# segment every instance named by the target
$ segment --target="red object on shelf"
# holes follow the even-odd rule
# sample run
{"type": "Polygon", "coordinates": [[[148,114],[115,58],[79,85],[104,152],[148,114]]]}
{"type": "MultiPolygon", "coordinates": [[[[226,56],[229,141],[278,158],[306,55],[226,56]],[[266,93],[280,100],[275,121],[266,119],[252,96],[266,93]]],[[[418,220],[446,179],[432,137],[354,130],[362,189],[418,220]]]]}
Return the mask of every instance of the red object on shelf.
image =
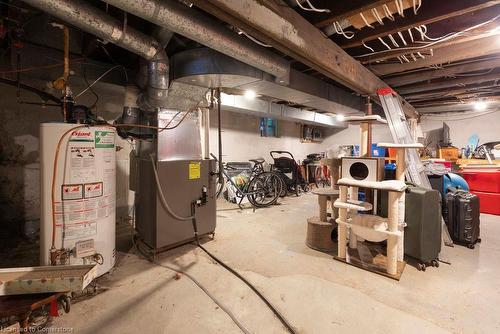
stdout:
{"type": "Polygon", "coordinates": [[[462,174],[464,178],[467,182],[471,191],[487,192],[492,193],[500,193],[500,168],[498,169],[467,169],[463,170],[462,174]]]}
{"type": "Polygon", "coordinates": [[[480,212],[483,213],[491,214],[496,215],[500,215],[500,193],[483,192],[475,191],[471,191],[471,192],[479,197],[480,208],[480,212]]]}
{"type": "Polygon", "coordinates": [[[59,315],[58,311],[58,307],[57,300],[55,299],[50,302],[50,316],[54,317],[58,317],[59,315]]]}

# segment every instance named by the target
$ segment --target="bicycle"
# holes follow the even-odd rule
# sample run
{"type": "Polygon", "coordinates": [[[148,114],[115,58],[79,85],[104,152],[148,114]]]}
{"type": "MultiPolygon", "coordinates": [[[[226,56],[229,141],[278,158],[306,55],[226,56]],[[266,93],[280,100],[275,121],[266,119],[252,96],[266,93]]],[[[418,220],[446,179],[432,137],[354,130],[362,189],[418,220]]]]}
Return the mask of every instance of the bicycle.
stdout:
{"type": "MultiPolygon", "coordinates": [[[[226,169],[231,168],[227,166],[221,170],[222,180],[218,180],[218,188],[216,194],[217,198],[223,192],[224,187],[229,183],[233,187],[239,208],[243,209],[241,204],[245,197],[246,197],[254,208],[260,208],[269,206],[276,203],[282,190],[282,184],[280,178],[275,173],[265,172],[263,167],[264,159],[251,159],[250,161],[254,162],[248,182],[242,185],[236,184],[226,171],[226,169]]],[[[218,159],[211,153],[212,159],[213,157],[217,163],[218,159]]]]}

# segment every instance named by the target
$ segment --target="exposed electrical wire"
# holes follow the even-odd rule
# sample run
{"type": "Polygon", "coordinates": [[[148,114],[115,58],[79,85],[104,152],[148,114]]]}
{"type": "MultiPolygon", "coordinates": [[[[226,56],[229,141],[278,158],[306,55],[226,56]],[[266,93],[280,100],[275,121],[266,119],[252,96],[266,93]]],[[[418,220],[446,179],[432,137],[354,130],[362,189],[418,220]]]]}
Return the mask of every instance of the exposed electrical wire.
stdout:
{"type": "Polygon", "coordinates": [[[422,5],[422,0],[413,0],[413,6],[414,14],[417,15],[418,11],[422,5]]]}
{"type": "MultiPolygon", "coordinates": [[[[387,47],[388,50],[392,50],[392,48],[380,37],[378,37],[378,39],[383,45],[387,47]]],[[[376,54],[377,53],[372,53],[372,54],[376,54]]],[[[371,55],[371,54],[367,54],[370,55],[371,55]]],[[[361,57],[363,56],[358,56],[361,57]]]]}
{"type": "Polygon", "coordinates": [[[374,29],[375,27],[369,23],[368,22],[366,18],[365,17],[361,11],[359,14],[362,19],[367,27],[373,28],[374,29]]]}
{"type": "Polygon", "coordinates": [[[407,46],[407,43],[404,38],[402,32],[398,32],[398,35],[405,46],[407,46]]]}
{"type": "Polygon", "coordinates": [[[107,70],[105,72],[92,82],[92,84],[88,85],[87,88],[86,88],[79,93],[74,96],[75,100],[76,99],[90,89],[98,82],[109,73],[113,70],[117,68],[121,68],[123,66],[121,65],[116,65],[107,70]]]}
{"type": "Polygon", "coordinates": [[[397,48],[399,48],[399,45],[396,41],[392,35],[393,34],[389,34],[388,36],[393,45],[397,48]]]}
{"type": "Polygon", "coordinates": [[[395,19],[391,11],[387,5],[388,4],[383,4],[383,8],[385,15],[385,17],[392,21],[395,21],[395,19]]]}
{"type": "MultiPolygon", "coordinates": [[[[500,16],[500,14],[489,20],[468,28],[458,32],[448,34],[441,38],[435,41],[420,46],[404,47],[398,48],[397,50],[389,48],[380,36],[378,39],[389,49],[366,54],[355,56],[357,58],[365,57],[389,52],[389,50],[394,51],[414,50],[418,50],[430,47],[445,41],[458,37],[471,30],[475,29],[493,22],[497,20],[500,16]]],[[[421,33],[422,38],[426,37],[426,26],[421,26],[414,28],[421,33]]],[[[394,39],[390,33],[388,36],[394,44],[394,39]]]]}
{"type": "Polygon", "coordinates": [[[375,18],[379,24],[384,25],[384,23],[382,18],[378,12],[377,8],[372,8],[374,9],[371,9],[372,14],[375,18]]]}
{"type": "Polygon", "coordinates": [[[404,6],[402,0],[395,0],[395,4],[398,12],[401,17],[404,17],[404,6]]]}
{"type": "Polygon", "coordinates": [[[364,41],[362,41],[363,46],[368,49],[372,51],[373,52],[375,52],[375,50],[366,44],[365,45],[364,41]]]}
{"type": "Polygon", "coordinates": [[[252,41],[257,44],[267,48],[271,48],[272,46],[262,42],[252,36],[241,30],[238,30],[238,34],[241,34],[245,36],[252,41]]]}
{"type": "Polygon", "coordinates": [[[354,36],[355,35],[354,32],[350,31],[344,31],[341,25],[337,20],[335,23],[334,21],[334,27],[337,34],[341,34],[342,35],[346,38],[348,39],[352,39],[354,36]],[[348,35],[349,34],[351,35],[348,35]]]}
{"type": "Polygon", "coordinates": [[[300,0],[295,0],[297,4],[301,9],[306,11],[321,12],[329,13],[331,11],[328,9],[319,9],[314,7],[310,1],[311,0],[305,0],[306,2],[309,6],[309,8],[303,6],[300,0]]]}

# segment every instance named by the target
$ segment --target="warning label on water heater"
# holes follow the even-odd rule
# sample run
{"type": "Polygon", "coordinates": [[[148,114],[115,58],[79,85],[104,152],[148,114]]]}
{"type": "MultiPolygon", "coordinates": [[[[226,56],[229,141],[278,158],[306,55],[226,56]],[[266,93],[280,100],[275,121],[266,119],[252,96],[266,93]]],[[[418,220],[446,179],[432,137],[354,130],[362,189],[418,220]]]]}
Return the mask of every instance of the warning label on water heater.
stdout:
{"type": "Polygon", "coordinates": [[[79,184],[81,185],[62,185],[62,199],[65,200],[71,200],[82,199],[83,197],[83,185],[79,184]]]}

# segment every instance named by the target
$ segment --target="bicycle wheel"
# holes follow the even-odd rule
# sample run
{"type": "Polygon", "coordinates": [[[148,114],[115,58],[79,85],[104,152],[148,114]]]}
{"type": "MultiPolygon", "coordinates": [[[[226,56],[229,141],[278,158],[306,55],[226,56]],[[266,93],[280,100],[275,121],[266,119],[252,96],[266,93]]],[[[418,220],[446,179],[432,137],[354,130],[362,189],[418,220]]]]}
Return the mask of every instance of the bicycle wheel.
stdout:
{"type": "Polygon", "coordinates": [[[275,173],[265,172],[254,177],[250,182],[246,191],[252,194],[247,195],[250,203],[256,207],[265,207],[274,204],[277,200],[280,195],[282,188],[282,184],[280,178],[275,173]]]}
{"type": "Polygon", "coordinates": [[[281,191],[279,196],[283,198],[284,197],[286,196],[288,192],[288,188],[286,182],[286,177],[283,173],[276,171],[272,171],[269,173],[273,173],[279,177],[281,184],[281,191]]]}

